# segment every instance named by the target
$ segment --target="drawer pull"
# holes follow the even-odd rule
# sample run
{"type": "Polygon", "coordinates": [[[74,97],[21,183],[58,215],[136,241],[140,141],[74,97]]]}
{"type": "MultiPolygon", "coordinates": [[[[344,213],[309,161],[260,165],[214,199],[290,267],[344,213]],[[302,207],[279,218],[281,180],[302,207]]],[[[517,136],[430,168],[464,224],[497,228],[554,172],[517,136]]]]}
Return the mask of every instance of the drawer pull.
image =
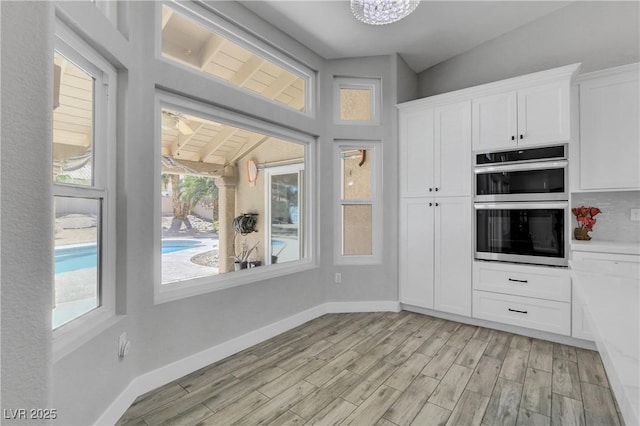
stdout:
{"type": "Polygon", "coordinates": [[[512,282],[523,283],[525,284],[528,283],[528,280],[520,280],[516,279],[508,278],[508,281],[512,282]]]}
{"type": "Polygon", "coordinates": [[[508,311],[513,312],[521,313],[524,314],[528,314],[528,312],[527,311],[517,310],[509,308],[508,307],[508,311]]]}

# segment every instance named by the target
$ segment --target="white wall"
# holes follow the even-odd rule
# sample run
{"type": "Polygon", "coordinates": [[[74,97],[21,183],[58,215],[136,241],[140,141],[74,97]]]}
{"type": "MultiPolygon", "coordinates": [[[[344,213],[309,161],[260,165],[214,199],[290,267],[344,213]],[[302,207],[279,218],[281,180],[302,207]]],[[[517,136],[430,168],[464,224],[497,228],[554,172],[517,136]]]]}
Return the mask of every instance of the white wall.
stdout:
{"type": "Polygon", "coordinates": [[[430,68],[419,74],[419,96],[425,97],[481,84],[579,62],[583,64],[581,72],[588,72],[640,61],[640,3],[633,1],[578,1],[555,12],[430,68]]]}
{"type": "MultiPolygon", "coordinates": [[[[1,308],[1,385],[0,404],[2,409],[51,408],[51,326],[53,258],[52,254],[51,153],[52,89],[51,66],[53,59],[51,32],[53,19],[52,6],[46,2],[1,2],[0,6],[1,74],[1,155],[0,191],[2,195],[1,210],[1,308]]],[[[3,420],[3,424],[25,424],[24,420],[3,420]]]]}

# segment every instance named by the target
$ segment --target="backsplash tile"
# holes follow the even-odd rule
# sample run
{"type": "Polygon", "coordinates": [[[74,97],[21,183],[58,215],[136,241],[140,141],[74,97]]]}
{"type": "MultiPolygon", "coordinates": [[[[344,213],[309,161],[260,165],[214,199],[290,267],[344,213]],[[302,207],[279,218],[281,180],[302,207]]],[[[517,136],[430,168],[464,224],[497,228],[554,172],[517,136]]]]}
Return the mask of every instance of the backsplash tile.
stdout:
{"type": "MultiPolygon", "coordinates": [[[[571,193],[571,207],[587,206],[598,207],[603,212],[596,216],[597,221],[591,234],[593,240],[604,240],[624,242],[640,242],[640,221],[630,221],[630,208],[640,208],[640,191],[629,191],[626,192],[571,193]]],[[[574,216],[572,215],[572,228],[578,226],[574,216]]]]}

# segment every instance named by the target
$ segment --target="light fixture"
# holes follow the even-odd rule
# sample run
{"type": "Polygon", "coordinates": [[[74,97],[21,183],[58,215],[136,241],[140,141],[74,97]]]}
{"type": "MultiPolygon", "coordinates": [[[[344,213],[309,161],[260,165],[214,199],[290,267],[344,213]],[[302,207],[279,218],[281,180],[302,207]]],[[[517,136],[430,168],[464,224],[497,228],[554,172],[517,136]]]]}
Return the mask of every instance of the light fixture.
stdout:
{"type": "Polygon", "coordinates": [[[351,10],[355,17],[362,22],[373,25],[382,25],[392,23],[402,19],[414,11],[419,4],[419,0],[351,0],[351,10]]]}

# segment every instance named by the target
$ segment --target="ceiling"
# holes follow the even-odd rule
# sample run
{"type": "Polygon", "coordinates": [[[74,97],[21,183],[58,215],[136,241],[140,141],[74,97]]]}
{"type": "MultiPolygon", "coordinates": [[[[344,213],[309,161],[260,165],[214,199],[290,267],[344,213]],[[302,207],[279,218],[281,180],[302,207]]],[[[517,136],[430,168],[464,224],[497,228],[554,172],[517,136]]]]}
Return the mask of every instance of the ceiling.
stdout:
{"type": "Polygon", "coordinates": [[[419,72],[566,6],[572,2],[568,1],[423,1],[412,15],[396,23],[380,26],[372,26],[359,22],[351,15],[349,0],[301,1],[264,0],[239,2],[265,20],[327,59],[357,57],[399,53],[415,72],[419,72]]]}

